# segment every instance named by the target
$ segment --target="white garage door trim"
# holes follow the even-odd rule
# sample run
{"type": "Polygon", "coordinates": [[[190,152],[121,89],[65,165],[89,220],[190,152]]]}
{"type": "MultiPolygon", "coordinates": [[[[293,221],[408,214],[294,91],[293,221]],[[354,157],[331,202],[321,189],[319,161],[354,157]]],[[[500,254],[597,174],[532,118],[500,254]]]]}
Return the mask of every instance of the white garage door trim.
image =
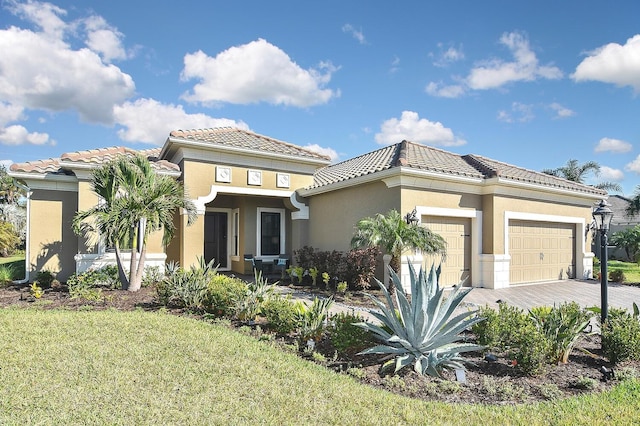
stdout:
{"type": "Polygon", "coordinates": [[[538,214],[522,212],[505,211],[504,218],[504,239],[505,255],[509,255],[509,224],[511,220],[518,220],[544,222],[552,222],[573,224],[576,225],[575,247],[576,277],[584,277],[589,273],[586,271],[585,258],[591,260],[591,253],[586,251],[585,237],[586,227],[586,221],[584,217],[576,217],[552,215],[538,214]]]}
{"type": "Polygon", "coordinates": [[[417,217],[421,220],[422,216],[436,216],[447,217],[468,218],[471,222],[471,244],[470,248],[471,258],[471,269],[472,283],[466,283],[475,286],[482,286],[481,278],[482,274],[480,267],[480,255],[482,252],[482,211],[466,209],[457,209],[421,206],[416,206],[417,217]]]}

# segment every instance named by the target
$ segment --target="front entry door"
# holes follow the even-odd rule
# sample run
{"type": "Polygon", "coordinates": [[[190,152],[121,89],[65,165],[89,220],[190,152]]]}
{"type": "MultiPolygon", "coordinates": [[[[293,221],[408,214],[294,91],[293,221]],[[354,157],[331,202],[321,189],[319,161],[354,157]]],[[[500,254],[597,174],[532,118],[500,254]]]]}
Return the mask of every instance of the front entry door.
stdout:
{"type": "Polygon", "coordinates": [[[214,259],[214,263],[222,268],[228,268],[227,261],[227,241],[228,243],[227,233],[228,215],[224,212],[206,212],[204,226],[204,256],[207,263],[214,259]]]}

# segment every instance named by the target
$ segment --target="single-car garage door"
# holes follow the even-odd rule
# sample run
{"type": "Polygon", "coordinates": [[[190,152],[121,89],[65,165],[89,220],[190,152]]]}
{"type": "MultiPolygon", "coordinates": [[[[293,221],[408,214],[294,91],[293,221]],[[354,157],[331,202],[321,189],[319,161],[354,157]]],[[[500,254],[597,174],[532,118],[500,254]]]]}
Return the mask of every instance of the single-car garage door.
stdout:
{"type": "MultiPolygon", "coordinates": [[[[442,236],[447,243],[447,255],[442,265],[441,273],[439,283],[443,286],[453,286],[464,280],[464,286],[471,286],[471,226],[470,219],[466,218],[454,218],[434,216],[422,216],[422,224],[426,226],[432,231],[442,236]]],[[[427,257],[427,267],[431,267],[431,262],[434,261],[434,257],[427,257]]]]}
{"type": "Polygon", "coordinates": [[[568,223],[558,223],[512,220],[509,224],[509,253],[511,257],[510,272],[510,284],[518,283],[575,278],[575,225],[568,223]]]}

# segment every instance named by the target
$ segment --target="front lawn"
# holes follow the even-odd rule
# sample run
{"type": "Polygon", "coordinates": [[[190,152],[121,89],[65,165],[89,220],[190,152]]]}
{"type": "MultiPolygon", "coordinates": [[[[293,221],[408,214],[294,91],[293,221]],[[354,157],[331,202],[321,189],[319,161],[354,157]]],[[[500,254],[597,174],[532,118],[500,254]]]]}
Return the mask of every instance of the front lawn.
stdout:
{"type": "Polygon", "coordinates": [[[428,402],[406,398],[359,384],[349,376],[337,374],[282,350],[269,342],[260,341],[224,326],[158,312],[80,311],[0,308],[0,424],[185,424],[373,424],[377,425],[394,424],[630,424],[636,421],[640,403],[640,382],[633,380],[624,381],[611,391],[547,403],[516,406],[465,405],[428,402]]]}
{"type": "MultiPolygon", "coordinates": [[[[610,260],[607,265],[609,274],[611,277],[611,272],[616,271],[620,271],[624,274],[624,278],[623,283],[628,284],[640,284],[640,264],[633,262],[626,262],[615,260],[610,260]]],[[[596,261],[594,264],[594,271],[600,271],[600,263],[596,261]]],[[[594,272],[594,276],[595,274],[598,272],[594,272]]]]}

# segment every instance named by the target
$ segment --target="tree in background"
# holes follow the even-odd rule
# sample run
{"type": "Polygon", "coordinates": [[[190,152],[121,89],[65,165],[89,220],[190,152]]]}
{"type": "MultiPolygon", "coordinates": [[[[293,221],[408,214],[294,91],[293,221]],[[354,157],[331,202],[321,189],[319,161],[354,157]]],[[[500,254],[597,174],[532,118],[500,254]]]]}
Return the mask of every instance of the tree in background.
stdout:
{"type": "MultiPolygon", "coordinates": [[[[26,210],[25,206],[26,194],[24,187],[18,185],[14,178],[8,175],[4,165],[0,165],[0,223],[4,222],[12,226],[10,227],[3,226],[2,230],[3,234],[9,233],[18,237],[18,241],[16,244],[10,243],[10,247],[4,245],[1,251],[6,256],[12,254],[18,246],[23,246],[26,238],[26,210]]],[[[14,241],[13,237],[4,241],[14,241]]]]}
{"type": "MultiPolygon", "coordinates": [[[[580,165],[576,159],[571,159],[568,160],[566,165],[555,169],[546,169],[542,170],[542,173],[566,179],[577,183],[584,184],[589,175],[593,173],[597,177],[600,173],[600,165],[594,161],[589,161],[580,165]]],[[[623,192],[620,184],[613,182],[602,182],[592,186],[600,189],[612,192],[623,192]]]]}
{"type": "Polygon", "coordinates": [[[391,210],[385,215],[379,213],[372,217],[365,217],[357,222],[355,232],[350,244],[353,248],[378,247],[383,252],[392,256],[390,264],[391,268],[399,274],[400,270],[402,253],[408,250],[420,250],[425,254],[446,254],[446,242],[440,235],[433,232],[426,227],[407,223],[404,217],[396,210],[391,210]]]}
{"type": "Polygon", "coordinates": [[[189,226],[196,220],[196,212],[194,204],[185,197],[182,186],[172,177],[156,173],[147,158],[138,155],[131,157],[123,155],[95,170],[92,175],[92,189],[102,199],[99,204],[88,210],[76,213],[73,223],[75,232],[86,237],[94,245],[101,237],[107,245],[115,248],[119,276],[124,289],[135,292],[140,289],[143,275],[148,236],[155,231],[163,230],[163,244],[167,245],[175,233],[175,226],[173,220],[174,213],[181,208],[187,213],[189,226]],[[131,257],[127,276],[124,270],[121,250],[131,248],[131,257]]]}
{"type": "Polygon", "coordinates": [[[636,261],[640,250],[640,225],[636,225],[635,227],[625,229],[620,231],[614,232],[609,241],[610,244],[624,250],[629,260],[636,261]]]}

